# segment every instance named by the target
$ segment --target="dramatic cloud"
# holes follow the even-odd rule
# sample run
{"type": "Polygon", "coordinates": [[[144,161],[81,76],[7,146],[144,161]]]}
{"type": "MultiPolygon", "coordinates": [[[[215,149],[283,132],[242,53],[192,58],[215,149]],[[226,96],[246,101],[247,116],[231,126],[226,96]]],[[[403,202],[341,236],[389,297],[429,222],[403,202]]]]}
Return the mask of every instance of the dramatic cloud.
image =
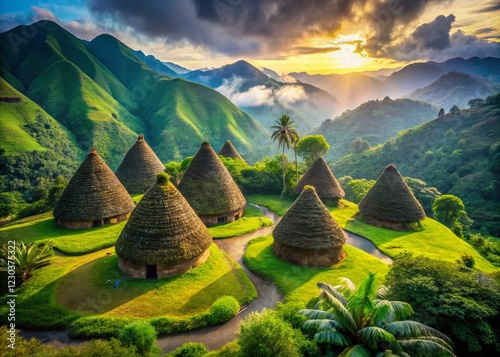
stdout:
{"type": "Polygon", "coordinates": [[[294,85],[286,85],[281,88],[275,92],[276,98],[281,102],[286,105],[290,105],[300,100],[307,99],[307,96],[302,86],[294,85]]]}
{"type": "MultiPolygon", "coordinates": [[[[451,14],[446,17],[442,15],[438,16],[432,22],[418,26],[414,32],[408,38],[397,44],[386,48],[385,56],[401,60],[408,61],[417,59],[436,60],[445,60],[452,57],[459,57],[468,58],[476,56],[479,57],[500,56],[500,44],[495,42],[490,42],[478,39],[476,36],[466,35],[463,31],[459,30],[450,35],[452,24],[455,20],[455,16],[451,14]]],[[[483,33],[488,32],[490,29],[483,29],[483,33]]]]}
{"type": "Polygon", "coordinates": [[[500,3],[497,1],[490,1],[490,2],[480,9],[475,12],[478,13],[486,13],[491,12],[500,11],[500,3]]]}

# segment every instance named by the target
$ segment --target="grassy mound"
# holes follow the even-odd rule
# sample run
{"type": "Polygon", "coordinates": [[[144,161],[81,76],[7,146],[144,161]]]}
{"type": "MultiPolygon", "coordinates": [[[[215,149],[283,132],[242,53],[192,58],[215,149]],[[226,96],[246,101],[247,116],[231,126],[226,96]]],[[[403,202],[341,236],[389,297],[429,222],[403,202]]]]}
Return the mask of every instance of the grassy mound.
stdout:
{"type": "Polygon", "coordinates": [[[210,233],[214,239],[224,238],[228,238],[252,232],[261,228],[272,225],[272,221],[268,218],[264,217],[263,213],[257,208],[251,205],[246,204],[244,216],[238,220],[230,223],[208,227],[210,233]]]}
{"type": "Polygon", "coordinates": [[[273,240],[272,235],[255,239],[249,242],[248,246],[243,258],[245,264],[254,272],[259,275],[272,281],[280,290],[284,294],[286,303],[307,302],[309,299],[318,295],[317,283],[321,282],[336,283],[340,277],[348,277],[356,284],[360,282],[368,270],[379,274],[379,280],[388,272],[388,266],[376,258],[358,249],[344,244],[344,249],[347,255],[343,261],[331,267],[319,268],[304,267],[285,262],[277,258],[272,251],[272,246],[273,240]]]}
{"type": "MultiPolygon", "coordinates": [[[[123,277],[118,267],[117,258],[113,251],[109,257],[104,250],[78,257],[54,257],[51,265],[35,272],[32,278],[17,291],[16,322],[19,327],[36,328],[62,328],[74,323],[72,328],[73,334],[83,337],[112,336],[119,331],[121,325],[135,319],[150,319],[154,321],[167,322],[171,331],[178,332],[222,321],[220,315],[227,319],[228,312],[220,312],[215,301],[226,296],[232,297],[241,305],[246,305],[257,296],[257,292],[241,267],[213,244],[210,248],[211,255],[206,263],[180,276],[158,280],[142,280],[123,277]],[[116,279],[120,279],[121,283],[117,289],[113,284],[116,279]]],[[[167,331],[167,327],[159,325],[159,332],[167,331]]],[[[6,307],[2,307],[0,311],[5,317],[6,307]]]]}

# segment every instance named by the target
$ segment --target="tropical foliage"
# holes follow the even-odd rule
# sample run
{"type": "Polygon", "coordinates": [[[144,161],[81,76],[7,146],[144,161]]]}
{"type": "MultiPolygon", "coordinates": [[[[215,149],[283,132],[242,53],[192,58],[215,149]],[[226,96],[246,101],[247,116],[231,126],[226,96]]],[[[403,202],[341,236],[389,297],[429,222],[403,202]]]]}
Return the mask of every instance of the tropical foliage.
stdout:
{"type": "Polygon", "coordinates": [[[383,297],[385,289],[382,285],[377,291],[375,284],[375,274],[369,273],[368,277],[362,281],[358,288],[347,278],[341,278],[341,284],[335,286],[325,283],[318,283],[321,292],[315,309],[305,309],[300,312],[309,318],[304,324],[303,328],[317,331],[313,339],[318,343],[328,345],[340,356],[372,356],[378,353],[386,353],[390,350],[395,355],[454,356],[450,339],[445,335],[434,329],[424,324],[406,319],[413,314],[413,309],[408,303],[375,298],[376,294],[383,297]]]}
{"type": "MultiPolygon", "coordinates": [[[[16,270],[16,274],[20,277],[22,282],[24,282],[30,278],[33,271],[49,265],[51,262],[50,258],[54,253],[52,249],[52,245],[50,242],[43,245],[35,243],[26,244],[22,242],[16,244],[14,251],[14,258],[16,270]]],[[[5,267],[6,268],[9,264],[9,260],[8,247],[4,245],[0,250],[0,266],[5,267]]]]}
{"type": "MultiPolygon", "coordinates": [[[[282,198],[286,195],[285,169],[285,156],[284,152],[285,148],[289,149],[292,144],[295,149],[295,145],[299,139],[299,137],[295,127],[294,123],[287,114],[283,114],[279,119],[275,121],[275,125],[270,128],[274,130],[271,137],[274,141],[278,140],[278,148],[282,147],[282,177],[283,181],[282,198]]],[[[297,171],[297,165],[296,168],[297,171]]]]}
{"type": "Polygon", "coordinates": [[[441,223],[445,225],[453,231],[458,237],[463,237],[463,229],[462,224],[459,220],[467,217],[464,204],[461,199],[453,195],[443,195],[435,199],[432,208],[435,218],[441,223]]]}
{"type": "Polygon", "coordinates": [[[297,154],[303,158],[305,162],[308,167],[318,158],[326,154],[329,150],[330,146],[326,140],[323,135],[307,135],[302,138],[297,144],[297,154]]]}
{"type": "Polygon", "coordinates": [[[414,257],[409,253],[397,256],[386,277],[387,298],[407,301],[415,310],[414,318],[431,326],[445,333],[453,339],[456,353],[465,356],[482,356],[499,354],[498,345],[500,330],[498,324],[500,313],[500,285],[487,275],[467,268],[463,264],[459,264],[431,259],[422,256],[414,257]]]}

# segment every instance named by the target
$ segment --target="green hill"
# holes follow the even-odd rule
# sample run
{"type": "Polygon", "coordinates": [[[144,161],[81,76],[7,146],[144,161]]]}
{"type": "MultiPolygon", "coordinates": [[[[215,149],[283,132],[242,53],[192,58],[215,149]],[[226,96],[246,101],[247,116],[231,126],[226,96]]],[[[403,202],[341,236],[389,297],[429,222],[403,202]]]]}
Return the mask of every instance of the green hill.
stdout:
{"type": "Polygon", "coordinates": [[[124,149],[132,146],[137,137],[137,133],[144,131],[142,121],[131,114],[76,66],[70,62],[62,60],[52,65],[38,76],[32,83],[28,91],[28,95],[74,134],[78,141],[78,146],[87,151],[93,144],[100,154],[111,167],[117,167],[122,159],[124,149]],[[54,93],[61,93],[55,96],[54,93]]]}
{"type": "Polygon", "coordinates": [[[151,146],[156,149],[161,160],[182,159],[186,153],[194,155],[202,141],[209,141],[214,148],[220,148],[228,138],[240,149],[244,152],[251,150],[253,145],[262,144],[267,137],[266,130],[250,116],[233,105],[229,100],[219,93],[205,86],[181,79],[169,80],[165,79],[157,82],[147,98],[142,103],[145,117],[149,118],[149,129],[158,134],[152,138],[151,146]]]}
{"type": "Polygon", "coordinates": [[[376,179],[385,166],[391,163],[395,164],[403,175],[419,178],[442,192],[456,195],[462,199],[471,218],[475,220],[475,228],[486,227],[494,236],[500,236],[500,183],[500,95],[488,98],[486,105],[460,111],[456,114],[448,114],[412,129],[407,130],[388,140],[385,144],[361,154],[351,154],[336,162],[332,167],[337,176],[349,175],[355,178],[376,179]]]}
{"type": "Polygon", "coordinates": [[[12,86],[36,102],[56,120],[70,130],[76,139],[76,147],[86,152],[93,144],[112,168],[116,168],[139,133],[143,133],[157,154],[166,161],[192,155],[204,139],[220,146],[228,138],[241,145],[244,153],[262,142],[268,134],[263,127],[217,92],[205,86],[184,81],[172,80],[169,76],[155,71],[139,59],[131,49],[110,35],[100,35],[90,42],[81,41],[53,22],[41,21],[29,26],[19,26],[0,35],[0,48],[2,55],[0,62],[0,76],[12,86]],[[30,37],[23,36],[24,33],[34,33],[30,37]],[[21,40],[13,43],[12,38],[21,40]]]}
{"type": "Polygon", "coordinates": [[[387,97],[382,100],[372,100],[362,104],[353,110],[349,110],[333,120],[327,120],[313,133],[324,135],[331,147],[326,157],[331,160],[338,160],[343,156],[350,152],[350,144],[358,137],[368,141],[372,147],[383,142],[403,130],[416,126],[437,116],[437,110],[428,104],[407,99],[402,99],[392,100],[387,97]]]}
{"type": "Polygon", "coordinates": [[[71,133],[34,102],[8,84],[4,79],[0,78],[0,191],[8,191],[15,190],[22,191],[36,184],[42,179],[51,179],[60,174],[69,175],[76,167],[77,163],[83,154],[77,147],[75,139],[71,133]]]}

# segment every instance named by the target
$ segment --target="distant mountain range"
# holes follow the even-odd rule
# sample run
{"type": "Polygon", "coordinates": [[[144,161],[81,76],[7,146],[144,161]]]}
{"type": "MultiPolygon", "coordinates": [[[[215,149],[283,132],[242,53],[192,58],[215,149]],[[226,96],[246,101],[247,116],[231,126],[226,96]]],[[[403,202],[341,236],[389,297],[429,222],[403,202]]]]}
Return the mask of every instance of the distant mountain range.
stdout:
{"type": "Polygon", "coordinates": [[[231,100],[240,108],[246,111],[266,127],[270,127],[278,117],[285,113],[292,117],[299,129],[303,131],[309,131],[316,127],[323,121],[339,113],[338,100],[328,92],[306,83],[285,83],[277,81],[246,61],[241,60],[219,68],[208,70],[197,70],[183,74],[183,78],[206,85],[219,91],[231,100]]]}
{"type": "MultiPolygon", "coordinates": [[[[0,49],[2,53],[0,65],[0,76],[5,80],[2,84],[13,97],[19,97],[22,105],[29,97],[31,106],[53,118],[74,139],[69,141],[80,151],[87,152],[93,144],[112,168],[116,168],[126,152],[135,141],[139,133],[144,133],[146,139],[163,162],[194,154],[204,140],[210,141],[215,148],[222,146],[229,138],[242,153],[248,152],[253,148],[267,142],[268,132],[264,127],[218,92],[203,85],[172,77],[168,73],[176,75],[170,68],[152,57],[135,52],[110,35],[101,35],[89,42],[81,41],[55,23],[48,21],[42,21],[32,26],[38,31],[36,35],[25,39],[23,34],[30,30],[21,25],[0,35],[0,49]],[[25,40],[17,48],[13,47],[10,40],[14,35],[25,40]]],[[[15,102],[7,104],[12,115],[22,116],[21,107],[15,102]]],[[[8,132],[1,130],[0,135],[0,146],[4,145],[8,132]]],[[[13,119],[2,113],[0,119],[3,123],[13,119]]],[[[27,135],[33,137],[20,123],[16,130],[25,131],[27,135]]]]}
{"type": "MultiPolygon", "coordinates": [[[[427,86],[449,72],[457,72],[478,77],[493,83],[500,83],[500,58],[479,58],[475,57],[466,60],[462,58],[455,58],[441,63],[431,62],[410,64],[386,77],[374,76],[374,78],[366,73],[331,74],[325,75],[310,75],[305,72],[288,74],[301,82],[308,83],[325,90],[339,99],[342,109],[352,109],[364,102],[371,99],[381,99],[387,96],[394,98],[400,98],[406,95],[410,97],[410,93],[427,86]]],[[[434,98],[434,104],[442,108],[446,104],[438,104],[439,98],[434,98]]],[[[492,93],[488,92],[478,92],[485,98],[492,93]]],[[[442,98],[448,105],[447,98],[442,98]]],[[[476,87],[468,89],[474,91],[476,87]]]]}
{"type": "Polygon", "coordinates": [[[500,93],[489,98],[486,104],[469,109],[462,110],[456,114],[447,114],[419,126],[400,133],[383,144],[364,153],[346,156],[331,166],[337,177],[348,175],[354,178],[376,179],[385,166],[394,163],[403,175],[420,178],[443,193],[449,193],[459,196],[465,203],[466,212],[475,220],[475,228],[480,229],[483,225],[493,235],[500,237],[500,154],[500,93]]]}
{"type": "Polygon", "coordinates": [[[458,72],[449,72],[430,84],[409,94],[406,97],[411,99],[423,101],[439,107],[444,108],[447,112],[454,104],[461,108],[469,108],[468,103],[471,99],[480,98],[484,99],[489,96],[500,92],[500,83],[495,83],[483,78],[458,72]]]}

